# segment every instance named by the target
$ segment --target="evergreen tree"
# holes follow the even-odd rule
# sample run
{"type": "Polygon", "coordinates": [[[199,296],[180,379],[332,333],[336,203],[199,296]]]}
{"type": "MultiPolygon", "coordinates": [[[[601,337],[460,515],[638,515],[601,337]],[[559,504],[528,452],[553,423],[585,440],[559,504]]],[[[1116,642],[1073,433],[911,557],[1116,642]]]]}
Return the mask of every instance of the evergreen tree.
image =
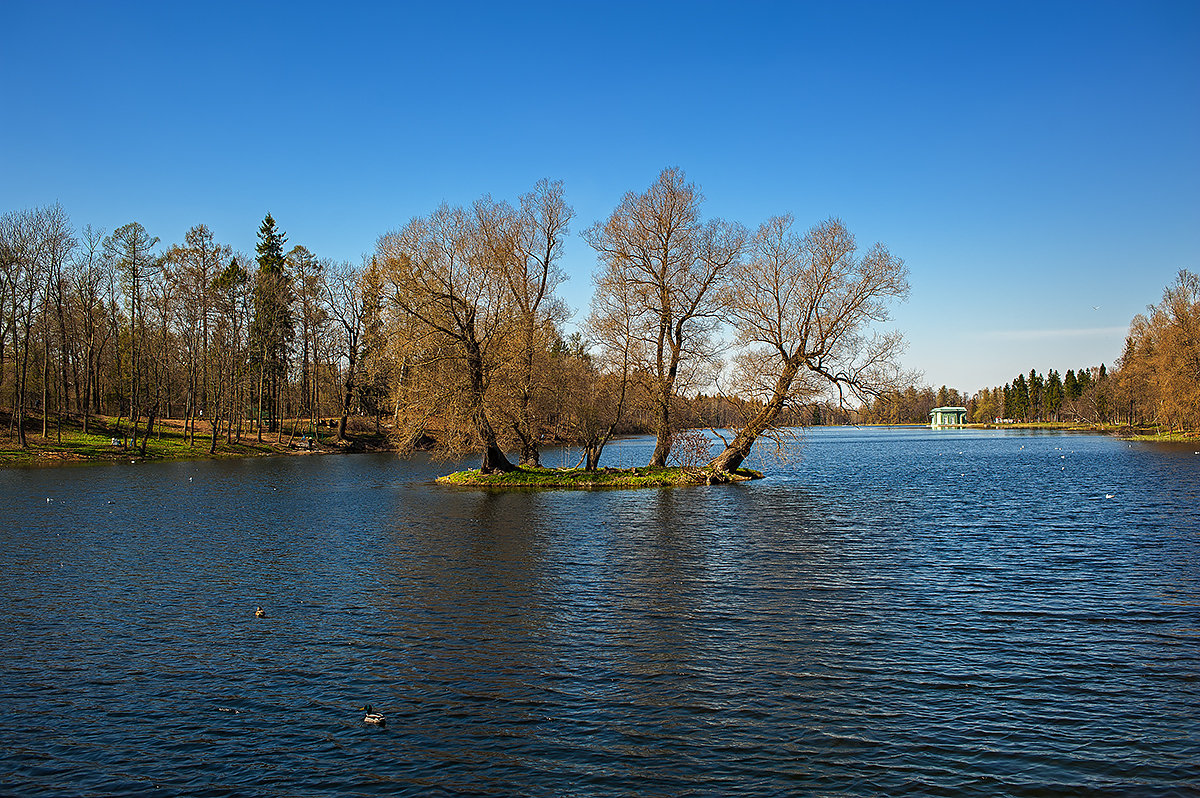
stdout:
{"type": "Polygon", "coordinates": [[[1020,420],[1027,420],[1029,416],[1030,400],[1028,385],[1024,375],[1018,375],[1013,383],[1013,418],[1020,420]]]}
{"type": "Polygon", "coordinates": [[[1044,397],[1044,402],[1048,418],[1056,421],[1062,405],[1064,392],[1062,382],[1056,370],[1051,369],[1047,376],[1044,397]]]}
{"type": "Polygon", "coordinates": [[[293,322],[291,309],[293,298],[291,280],[287,271],[283,247],[287,238],[277,227],[274,218],[268,213],[260,227],[256,251],[258,268],[255,275],[253,290],[253,314],[250,331],[250,342],[252,353],[258,365],[258,433],[261,438],[264,411],[269,416],[269,432],[278,430],[281,388],[286,378],[289,350],[293,337],[293,322]]]}
{"type": "Polygon", "coordinates": [[[1041,420],[1043,414],[1044,402],[1044,382],[1042,377],[1032,368],[1029,374],[1027,414],[1028,420],[1041,420]]]}
{"type": "Polygon", "coordinates": [[[1081,393],[1079,384],[1076,378],[1074,370],[1069,369],[1066,373],[1063,383],[1064,395],[1067,400],[1075,400],[1081,397],[1081,393]]]}

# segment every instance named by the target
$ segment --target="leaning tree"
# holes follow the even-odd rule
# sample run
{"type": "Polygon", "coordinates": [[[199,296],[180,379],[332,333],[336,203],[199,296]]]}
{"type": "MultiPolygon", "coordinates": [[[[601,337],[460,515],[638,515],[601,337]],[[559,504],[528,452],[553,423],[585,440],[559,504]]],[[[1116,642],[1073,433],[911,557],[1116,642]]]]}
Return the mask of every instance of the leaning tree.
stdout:
{"type": "Polygon", "coordinates": [[[864,398],[900,383],[897,359],[904,346],[899,332],[875,333],[871,323],[888,320],[888,303],[908,295],[907,267],[880,243],[859,255],[855,240],[840,220],[830,218],[798,237],[792,230],[793,219],[787,215],[771,218],[759,228],[750,245],[749,256],[731,268],[723,297],[728,320],[736,331],[735,383],[741,395],[761,402],[709,466],[725,472],[737,470],[759,437],[773,432],[785,410],[832,390],[842,399],[848,393],[864,398]]]}

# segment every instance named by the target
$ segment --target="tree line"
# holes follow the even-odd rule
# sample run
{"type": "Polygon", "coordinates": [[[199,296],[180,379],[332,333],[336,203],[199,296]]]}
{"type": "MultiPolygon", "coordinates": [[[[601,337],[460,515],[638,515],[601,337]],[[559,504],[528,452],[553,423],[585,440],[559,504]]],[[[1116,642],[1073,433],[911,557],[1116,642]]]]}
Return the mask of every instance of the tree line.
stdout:
{"type": "Polygon", "coordinates": [[[1043,376],[1033,369],[1027,375],[1021,374],[1003,386],[981,389],[969,403],[969,420],[978,423],[989,423],[1001,421],[1019,422],[1068,421],[1102,424],[1110,423],[1113,387],[1105,363],[1097,367],[1082,368],[1077,371],[1068,369],[1064,377],[1052,368],[1043,376]]]}
{"type": "Polygon", "coordinates": [[[107,233],[89,226],[75,230],[62,206],[56,205],[6,213],[0,219],[0,400],[8,408],[7,435],[25,448],[31,422],[42,437],[61,436],[64,419],[78,421],[86,432],[103,416],[119,445],[142,452],[162,418],[182,419],[189,442],[215,452],[219,446],[274,432],[282,441],[284,417],[294,419],[288,435],[315,434],[320,418],[338,418],[337,437],[346,436],[346,418],[355,412],[380,417],[387,405],[389,375],[380,319],[381,283],[369,263],[358,266],[319,258],[301,245],[285,251],[286,237],[269,213],[263,220],[254,258],[221,243],[204,223],[190,228],[182,241],[164,246],[137,221],[107,233]]]}
{"type": "Polygon", "coordinates": [[[698,459],[673,450],[690,427],[730,429],[712,467],[735,470],[756,442],[789,426],[828,423],[926,423],[933,406],[965,405],[973,422],[1066,420],[1195,429],[1200,422],[1200,350],[1197,343],[1200,289],[1196,276],[1183,270],[1160,302],[1133,320],[1124,350],[1111,373],[1103,366],[1028,374],[968,397],[956,389],[915,387],[898,366],[901,337],[873,329],[908,291],[906,267],[879,243],[863,252],[837,218],[798,231],[790,215],[775,216],[752,230],[734,221],[703,218],[703,193],[677,169],[666,169],[645,192],[630,191],[610,215],[582,231],[598,260],[590,311],[577,333],[563,332],[570,313],[556,291],[566,278],[559,261],[574,215],[560,182],[542,180],[513,203],[484,196],[468,207],[442,205],[381,236],[359,265],[319,258],[302,245],[291,246],[270,213],[261,222],[254,256],[234,251],[201,223],[165,247],[136,221],[108,233],[88,226],[76,231],[61,205],[9,212],[0,217],[0,404],[8,408],[7,436],[24,448],[29,432],[60,436],[64,419],[88,426],[104,417],[122,446],[143,450],[161,418],[181,419],[189,441],[213,451],[249,436],[318,436],[322,419],[334,422],[340,440],[354,415],[373,419],[376,431],[386,427],[403,450],[432,444],[449,455],[481,451],[484,471],[537,463],[546,442],[578,445],[584,467],[595,468],[614,434],[646,430],[657,437],[651,465],[698,459]]]}
{"type": "Polygon", "coordinates": [[[982,422],[1004,419],[1019,421],[1067,421],[1138,428],[1153,426],[1173,431],[1200,430],[1200,276],[1183,269],[1164,291],[1161,301],[1132,319],[1121,355],[1110,372],[1104,364],[1068,371],[1062,376],[1052,369],[1043,377],[1034,369],[1004,385],[978,392],[969,404],[971,421],[982,422]]]}
{"type": "Polygon", "coordinates": [[[1001,386],[982,389],[968,398],[960,391],[943,386],[936,392],[927,386],[884,391],[866,403],[853,419],[860,423],[927,424],[931,409],[940,406],[965,406],[971,423],[1023,422],[1072,422],[1133,427],[1154,426],[1172,431],[1200,430],[1200,276],[1183,269],[1165,290],[1162,299],[1132,320],[1122,353],[1111,373],[1105,364],[1067,370],[1064,375],[1052,368],[1043,375],[1034,368],[1001,386]]]}
{"type": "Polygon", "coordinates": [[[248,436],[317,434],[319,420],[336,417],[341,438],[352,415],[372,416],[404,449],[432,445],[445,453],[481,452],[485,472],[537,464],[546,441],[579,446],[584,467],[596,468],[611,436],[637,428],[656,435],[651,465],[702,460],[703,447],[686,430],[703,423],[733,429],[711,467],[734,471],[760,437],[773,435],[821,400],[838,407],[886,389],[898,381],[901,337],[872,329],[908,291],[906,266],[878,243],[862,252],[842,221],[830,218],[804,231],[785,213],[750,229],[737,222],[703,216],[703,193],[677,169],[665,169],[645,191],[629,191],[610,215],[581,233],[598,255],[594,297],[579,332],[565,334],[569,312],[560,296],[562,249],[574,217],[561,182],[542,180],[512,203],[483,196],[467,207],[444,204],[384,234],[359,266],[322,259],[302,246],[286,247],[287,238],[269,213],[262,221],[254,257],[234,251],[200,223],[166,247],[136,221],[108,233],[88,227],[76,231],[61,205],[8,212],[0,219],[0,393],[9,408],[8,434],[25,448],[29,429],[60,436],[64,419],[78,420],[86,429],[102,416],[125,447],[144,449],[158,422],[181,418],[192,446],[201,435],[210,452],[248,436]]]}

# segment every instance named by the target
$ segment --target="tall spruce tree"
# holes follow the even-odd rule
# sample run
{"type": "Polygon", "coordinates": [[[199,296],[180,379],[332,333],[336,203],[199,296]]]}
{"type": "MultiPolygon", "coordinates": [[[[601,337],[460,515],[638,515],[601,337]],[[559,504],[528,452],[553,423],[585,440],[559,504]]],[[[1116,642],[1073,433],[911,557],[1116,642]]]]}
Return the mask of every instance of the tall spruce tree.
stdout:
{"type": "Polygon", "coordinates": [[[1032,368],[1029,374],[1028,389],[1027,420],[1034,421],[1042,421],[1044,406],[1044,379],[1032,368]]]}
{"type": "Polygon", "coordinates": [[[1048,419],[1057,421],[1059,412],[1063,404],[1064,392],[1062,382],[1056,370],[1052,369],[1048,372],[1044,392],[1044,405],[1048,419]]]}
{"type": "Polygon", "coordinates": [[[286,235],[277,229],[275,221],[269,212],[261,223],[256,250],[258,268],[255,275],[252,300],[253,310],[250,332],[251,351],[258,366],[258,435],[261,441],[263,419],[266,414],[269,432],[277,431],[279,427],[281,388],[286,378],[289,350],[293,337],[292,305],[293,301],[292,281],[287,271],[283,247],[287,240],[286,235]]]}
{"type": "Polygon", "coordinates": [[[1074,370],[1068,369],[1065,375],[1063,383],[1065,398],[1072,401],[1080,398],[1081,393],[1077,379],[1074,370]]]}
{"type": "Polygon", "coordinates": [[[1029,419],[1030,401],[1028,386],[1024,374],[1017,376],[1012,385],[1013,395],[1013,417],[1018,420],[1024,421],[1029,419]]]}

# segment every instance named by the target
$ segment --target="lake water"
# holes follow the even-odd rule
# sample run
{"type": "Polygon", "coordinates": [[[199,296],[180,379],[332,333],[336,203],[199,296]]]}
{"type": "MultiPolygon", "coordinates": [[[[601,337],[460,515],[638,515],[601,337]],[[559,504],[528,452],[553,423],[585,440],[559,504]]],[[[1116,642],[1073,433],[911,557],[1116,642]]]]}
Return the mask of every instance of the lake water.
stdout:
{"type": "MultiPolygon", "coordinates": [[[[747,484],[643,491],[485,493],[430,484],[448,465],[367,454],[0,471],[0,793],[7,795],[764,795],[1195,795],[1200,779],[1200,457],[1192,449],[1127,443],[1101,436],[990,431],[832,428],[809,431],[798,460],[761,465],[768,479],[747,484]],[[387,715],[384,729],[362,723],[364,703],[387,715]]],[[[612,464],[648,460],[649,440],[620,441],[605,458],[612,464]]]]}

